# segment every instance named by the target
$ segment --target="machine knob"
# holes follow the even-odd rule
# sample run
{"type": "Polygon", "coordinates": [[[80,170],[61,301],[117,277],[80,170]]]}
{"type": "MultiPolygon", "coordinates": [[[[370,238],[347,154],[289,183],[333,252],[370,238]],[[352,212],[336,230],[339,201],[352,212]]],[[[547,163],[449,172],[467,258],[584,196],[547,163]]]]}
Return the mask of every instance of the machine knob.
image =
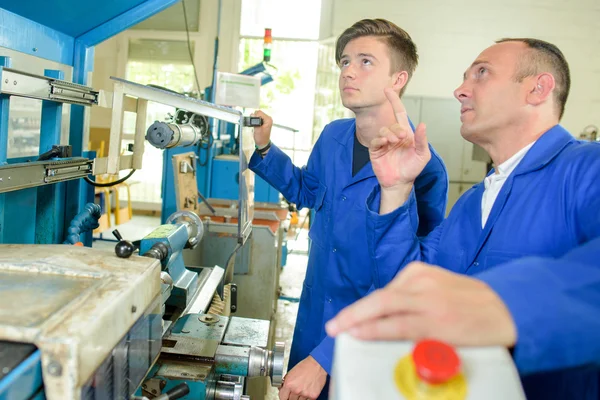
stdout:
{"type": "Polygon", "coordinates": [[[118,257],[123,258],[127,258],[131,256],[136,249],[136,247],[130,241],[124,240],[122,236],[117,229],[112,232],[116,239],[120,241],[115,245],[115,252],[118,257]]]}
{"type": "Polygon", "coordinates": [[[271,378],[271,382],[272,386],[276,387],[280,387],[283,382],[283,376],[285,375],[284,366],[284,362],[285,342],[276,342],[274,347],[272,351],[270,351],[269,370],[269,374],[271,378]]]}
{"type": "Polygon", "coordinates": [[[272,350],[268,350],[258,347],[251,347],[248,356],[248,377],[263,376],[269,376],[271,379],[271,385],[275,387],[280,387],[283,382],[283,377],[285,373],[284,368],[284,360],[285,342],[277,342],[272,350]]]}
{"type": "Polygon", "coordinates": [[[167,224],[185,224],[188,231],[188,241],[185,248],[190,248],[192,249],[196,247],[202,238],[204,233],[204,226],[201,220],[198,215],[192,212],[185,210],[175,212],[168,217],[166,221],[167,224]]]}

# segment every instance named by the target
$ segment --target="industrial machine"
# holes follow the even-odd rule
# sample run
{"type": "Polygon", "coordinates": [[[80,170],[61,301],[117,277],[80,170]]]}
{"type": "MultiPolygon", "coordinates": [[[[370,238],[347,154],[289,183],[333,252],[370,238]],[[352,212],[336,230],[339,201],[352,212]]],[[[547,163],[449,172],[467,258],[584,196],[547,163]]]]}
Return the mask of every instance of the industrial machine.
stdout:
{"type": "MultiPolygon", "coordinates": [[[[284,370],[283,356],[284,348],[283,343],[275,343],[272,350],[268,350],[270,321],[244,318],[233,316],[238,308],[238,287],[231,283],[223,269],[217,266],[210,268],[186,268],[182,256],[184,249],[194,249],[202,240],[203,224],[195,213],[181,211],[169,216],[166,224],[161,226],[141,240],[139,244],[139,254],[160,260],[162,265],[161,280],[161,289],[163,324],[162,348],[159,358],[142,383],[142,395],[153,396],[172,390],[185,383],[196,398],[217,399],[243,399],[245,377],[270,377],[273,386],[280,386],[284,370]]],[[[128,256],[135,245],[122,240],[116,245],[116,252],[122,257],[128,256]]]]}
{"type": "Polygon", "coordinates": [[[600,141],[599,129],[597,126],[593,125],[587,125],[580,134],[579,137],[584,140],[595,141],[600,141]]]}
{"type": "Polygon", "coordinates": [[[91,232],[97,225],[99,206],[94,204],[94,176],[141,168],[145,140],[174,147],[212,141],[201,128],[203,121],[230,123],[235,143],[237,189],[234,220],[228,222],[229,236],[239,248],[251,242],[254,214],[254,176],[246,167],[254,146],[249,126],[257,122],[245,118],[240,110],[180,95],[170,91],[113,77],[113,93],[94,90],[88,83],[95,45],[174,4],[177,0],[125,0],[94,5],[66,0],[58,7],[36,0],[27,3],[0,0],[0,16],[3,20],[0,47],[0,299],[0,399],[249,399],[262,399],[266,380],[279,386],[284,372],[282,345],[273,343],[271,318],[249,318],[241,312],[245,307],[243,295],[257,288],[237,286],[231,277],[232,254],[222,249],[219,263],[185,262],[184,254],[201,254],[206,245],[202,239],[205,231],[210,236],[209,224],[195,213],[173,210],[153,232],[137,241],[119,237],[114,252],[92,248],[91,232]],[[10,159],[8,149],[16,112],[33,112],[15,108],[21,99],[33,102],[32,110],[39,106],[39,147],[28,139],[32,152],[10,159]],[[112,108],[110,140],[105,158],[85,150],[89,108],[99,106],[112,108]],[[145,123],[148,102],[163,103],[184,111],[169,125],[149,130],[145,123]],[[137,113],[134,144],[126,149],[123,145],[122,119],[125,111],[137,113]],[[179,130],[186,115],[194,123],[179,130]]]}
{"type": "Polygon", "coordinates": [[[202,223],[194,213],[182,212],[169,217],[170,223],[161,226],[135,244],[122,239],[115,246],[115,253],[68,245],[0,245],[0,290],[4,300],[0,309],[0,398],[32,398],[35,394],[50,399],[129,399],[133,396],[153,398],[168,394],[165,398],[224,399],[245,399],[245,377],[270,377],[273,385],[280,386],[284,370],[282,344],[276,344],[272,350],[267,348],[270,321],[241,318],[231,315],[237,304],[237,287],[224,281],[224,271],[221,267],[187,269],[183,263],[182,250],[196,247],[202,237],[202,223]],[[136,250],[143,257],[132,255],[136,250]]]}
{"type": "MultiPolygon", "coordinates": [[[[155,147],[164,150],[162,185],[162,219],[180,209],[197,213],[203,220],[205,227],[205,235],[198,251],[184,252],[185,263],[191,265],[227,265],[228,279],[240,286],[253,289],[240,291],[240,300],[237,311],[240,316],[274,321],[279,295],[279,274],[287,257],[288,206],[281,203],[280,194],[265,181],[252,174],[243,175],[255,147],[245,147],[248,143],[252,143],[251,130],[241,129],[226,119],[215,120],[211,115],[193,112],[188,109],[179,109],[163,121],[156,121],[147,130],[145,138],[155,147]],[[246,240],[240,241],[241,237],[245,238],[238,230],[239,220],[252,225],[252,233],[246,240]],[[246,213],[248,219],[244,218],[245,204],[252,204],[252,214],[246,213]]],[[[270,42],[270,29],[265,36],[264,61],[238,74],[227,74],[224,80],[217,74],[212,86],[205,89],[205,97],[215,101],[215,93],[235,92],[233,99],[256,99],[254,108],[258,107],[259,88],[274,80],[269,73],[270,52],[268,46],[270,42]],[[232,87],[223,89],[222,80],[233,82],[232,87]]],[[[256,127],[262,124],[261,118],[245,116],[239,126],[256,127]]],[[[273,129],[282,129],[288,132],[297,132],[292,128],[275,124],[273,129]]],[[[252,100],[238,105],[251,107],[252,100]]],[[[273,340],[275,330],[271,329],[269,337],[273,340]]]]}
{"type": "MultiPolygon", "coordinates": [[[[273,385],[280,385],[283,374],[283,345],[277,344],[269,351],[271,321],[230,316],[237,308],[237,288],[222,268],[186,268],[183,258],[184,249],[194,250],[201,241],[205,226],[196,213],[181,211],[170,216],[164,224],[135,244],[120,237],[113,256],[92,249],[55,245],[22,244],[4,245],[0,265],[2,297],[7,299],[0,308],[1,371],[0,398],[29,398],[42,395],[49,399],[127,399],[134,395],[142,398],[247,399],[245,377],[270,377],[273,385]],[[130,258],[137,250],[141,256],[130,258]]],[[[252,231],[252,177],[245,165],[251,144],[243,140],[241,125],[245,123],[241,112],[115,78],[115,92],[113,97],[114,133],[106,158],[72,157],[69,146],[55,146],[36,160],[0,167],[0,192],[12,193],[106,172],[136,167],[141,160],[139,141],[134,143],[131,155],[119,155],[121,130],[118,125],[127,99],[136,99],[138,114],[143,114],[147,101],[158,101],[238,123],[240,150],[240,188],[234,236],[241,247],[252,231]]],[[[2,77],[18,83],[26,89],[0,89],[11,96],[33,97],[51,101],[93,104],[98,101],[98,93],[85,86],[3,68],[2,77]],[[61,91],[59,98],[53,95],[55,87],[70,89],[61,91]],[[40,90],[31,92],[29,88],[37,85],[40,90]]],[[[71,221],[65,244],[81,244],[83,234],[98,225],[99,206],[90,204],[71,221]]],[[[198,140],[182,131],[177,141],[198,140]]]]}

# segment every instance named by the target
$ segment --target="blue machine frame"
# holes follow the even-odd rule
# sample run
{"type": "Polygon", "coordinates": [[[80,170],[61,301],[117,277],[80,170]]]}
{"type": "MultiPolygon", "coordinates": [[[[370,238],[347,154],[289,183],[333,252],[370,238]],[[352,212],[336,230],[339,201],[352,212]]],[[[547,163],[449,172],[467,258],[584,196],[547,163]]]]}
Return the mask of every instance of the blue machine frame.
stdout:
{"type": "MultiPolygon", "coordinates": [[[[239,159],[225,158],[218,158],[218,156],[231,154],[236,142],[234,125],[223,121],[212,120],[209,125],[216,132],[212,132],[213,138],[220,141],[221,147],[212,142],[207,146],[198,146],[194,148],[198,161],[198,169],[196,175],[198,189],[205,198],[211,198],[231,200],[239,200],[239,159]],[[222,134],[227,135],[229,139],[221,142],[222,134]]],[[[170,159],[175,155],[190,151],[190,148],[173,148],[165,150],[163,154],[163,170],[161,191],[163,198],[161,213],[163,224],[167,217],[177,210],[173,169],[170,159]]],[[[254,202],[263,203],[280,203],[280,193],[259,176],[254,176],[254,202]]],[[[241,72],[242,75],[258,76],[261,80],[261,86],[273,81],[273,77],[268,73],[264,61],[241,72]]],[[[205,97],[209,98],[214,102],[214,91],[212,86],[205,89],[205,97]]],[[[213,85],[215,84],[216,68],[214,70],[213,85]]],[[[293,129],[279,125],[277,126],[291,130],[293,129]]],[[[218,56],[216,47],[214,57],[218,56]]]]}
{"type": "MultiPolygon", "coordinates": [[[[30,0],[23,2],[0,0],[0,47],[67,65],[73,68],[72,82],[87,86],[88,74],[93,68],[94,46],[180,1],[178,0],[111,0],[95,3],[66,0],[58,2],[49,2],[42,0],[30,0]]],[[[0,194],[0,243],[60,243],[72,218],[83,209],[85,203],[93,200],[93,187],[78,179],[52,185],[0,194]]],[[[48,150],[60,141],[60,133],[62,104],[44,100],[42,108],[42,124],[40,134],[40,154],[48,150]]],[[[84,105],[71,105],[69,143],[74,157],[84,156],[84,105]]],[[[38,157],[11,159],[7,158],[10,95],[0,94],[0,165],[28,161],[38,157]]],[[[45,70],[46,76],[60,79],[65,71],[45,70]]],[[[0,69],[11,66],[10,57],[0,57],[0,69]]],[[[92,236],[90,231],[83,240],[84,244],[91,245],[92,236]]]]}

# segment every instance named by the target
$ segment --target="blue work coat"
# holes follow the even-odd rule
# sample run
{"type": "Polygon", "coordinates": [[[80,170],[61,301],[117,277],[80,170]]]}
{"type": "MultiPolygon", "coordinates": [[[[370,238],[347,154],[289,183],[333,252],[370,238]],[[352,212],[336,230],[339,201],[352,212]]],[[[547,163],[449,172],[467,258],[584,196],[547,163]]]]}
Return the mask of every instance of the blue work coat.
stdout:
{"type": "MultiPolygon", "coordinates": [[[[308,235],[311,241],[307,270],[303,286],[290,357],[288,370],[311,354],[326,371],[330,372],[333,353],[333,340],[326,335],[324,324],[342,309],[365,295],[374,284],[369,265],[371,258],[368,252],[365,222],[366,216],[366,199],[377,183],[370,161],[353,178],[352,173],[352,163],[355,128],[355,119],[344,119],[335,121],[326,126],[314,146],[306,166],[301,168],[294,166],[290,158],[277,147],[272,146],[263,160],[255,151],[249,163],[249,168],[282,193],[288,201],[295,203],[299,209],[306,207],[315,209],[315,217],[308,235]]],[[[445,167],[439,156],[432,150],[432,158],[415,183],[418,208],[419,233],[427,234],[443,220],[447,201],[448,179],[445,167]]],[[[321,398],[327,398],[325,389],[321,398]]]]}
{"type": "Polygon", "coordinates": [[[484,281],[498,293],[510,311],[516,325],[518,339],[512,353],[528,399],[599,399],[600,347],[600,144],[575,140],[562,126],[557,125],[542,135],[531,148],[505,182],[482,229],[481,206],[484,184],[477,184],[461,196],[446,220],[425,238],[417,238],[415,231],[417,223],[411,210],[415,205],[414,195],[401,207],[389,214],[379,215],[380,190],[376,188],[367,201],[368,214],[369,246],[374,255],[372,267],[382,281],[387,281],[408,262],[418,260],[441,266],[455,272],[474,276],[484,281]]]}

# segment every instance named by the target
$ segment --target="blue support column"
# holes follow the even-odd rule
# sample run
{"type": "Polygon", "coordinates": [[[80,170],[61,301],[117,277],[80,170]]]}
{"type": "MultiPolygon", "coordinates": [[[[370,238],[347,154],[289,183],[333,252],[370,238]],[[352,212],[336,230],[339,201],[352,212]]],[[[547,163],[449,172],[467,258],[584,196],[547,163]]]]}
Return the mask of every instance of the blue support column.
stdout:
{"type": "MultiPolygon", "coordinates": [[[[93,47],[87,47],[81,41],[76,41],[74,53],[73,74],[73,82],[82,85],[87,85],[88,75],[93,69],[93,65],[94,51],[93,47]]],[[[81,156],[86,144],[83,142],[85,129],[85,106],[71,105],[70,126],[69,143],[73,148],[73,156],[81,156]]]]}
{"type": "MultiPolygon", "coordinates": [[[[9,119],[9,112],[10,98],[8,95],[0,94],[0,166],[6,164],[7,160],[8,135],[9,119]]],[[[4,238],[4,229],[5,231],[4,222],[5,200],[5,195],[0,193],[0,243],[5,243],[4,238]]],[[[11,67],[11,58],[2,56],[0,59],[0,67],[11,67]]],[[[1,71],[0,76],[1,78],[1,71]]]]}
{"type": "MultiPolygon", "coordinates": [[[[64,210],[63,205],[65,197],[65,185],[61,183],[46,186],[42,186],[37,189],[37,206],[35,226],[35,243],[44,244],[55,244],[62,243],[64,235],[64,210]]],[[[43,100],[41,118],[40,147],[40,154],[50,150],[52,146],[60,143],[61,133],[62,111],[63,107],[62,103],[43,100]]],[[[44,73],[47,77],[64,80],[64,72],[57,70],[45,70],[44,73]]]]}
{"type": "Polygon", "coordinates": [[[35,240],[35,235],[37,188],[29,188],[13,191],[5,194],[5,204],[4,202],[5,212],[4,221],[6,229],[6,233],[4,238],[6,243],[17,244],[32,244],[35,240]]]}
{"type": "MultiPolygon", "coordinates": [[[[63,228],[65,232],[71,221],[83,208],[86,203],[94,201],[94,193],[93,188],[82,179],[66,182],[64,221],[63,228]]],[[[85,106],[71,105],[69,143],[72,147],[73,156],[84,156],[84,151],[85,147],[84,138],[86,129],[85,120],[85,106]]],[[[81,41],[76,40],[75,45],[73,67],[73,82],[78,84],[87,85],[88,73],[92,71],[93,67],[94,48],[85,46],[81,41]]],[[[90,233],[85,235],[83,242],[85,246],[91,246],[92,240],[92,234],[90,233]]],[[[60,238],[61,242],[65,238],[60,238]]]]}

